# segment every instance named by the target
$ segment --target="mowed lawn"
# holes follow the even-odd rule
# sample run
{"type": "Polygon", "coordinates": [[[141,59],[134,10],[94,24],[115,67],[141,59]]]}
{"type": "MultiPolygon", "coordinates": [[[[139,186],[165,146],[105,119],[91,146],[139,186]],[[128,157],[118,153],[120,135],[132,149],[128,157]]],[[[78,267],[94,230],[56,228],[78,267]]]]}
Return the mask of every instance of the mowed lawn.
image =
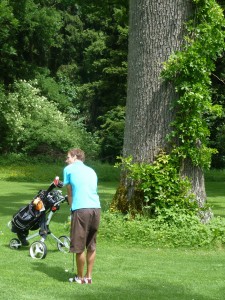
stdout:
{"type": "Polygon", "coordinates": [[[211,207],[212,207],[213,213],[217,216],[225,217],[225,181],[223,182],[206,182],[207,200],[211,207]]]}
{"type": "MultiPolygon", "coordinates": [[[[126,242],[118,244],[114,242],[106,241],[102,239],[98,241],[97,257],[93,277],[93,285],[84,285],[70,284],[67,279],[73,275],[73,259],[72,254],[59,252],[55,242],[49,237],[46,242],[48,251],[45,259],[39,260],[32,259],[29,254],[29,247],[25,247],[18,250],[11,250],[8,245],[11,238],[16,237],[7,227],[8,222],[19,207],[28,203],[39,189],[46,188],[48,184],[39,183],[17,182],[2,181],[0,193],[0,266],[1,270],[0,291],[0,299],[6,300],[21,299],[63,299],[135,299],[140,300],[144,299],[159,300],[163,299],[188,300],[225,300],[225,252],[223,248],[217,249],[180,249],[146,248],[138,245],[130,247],[126,242]]],[[[225,183],[207,182],[206,184],[209,204],[213,206],[215,214],[224,217],[225,197],[225,183]]],[[[56,236],[69,234],[66,225],[69,214],[69,208],[65,202],[54,217],[50,225],[51,230],[56,236]]],[[[107,209],[116,189],[117,182],[99,182],[99,188],[103,209],[107,209]]]]}

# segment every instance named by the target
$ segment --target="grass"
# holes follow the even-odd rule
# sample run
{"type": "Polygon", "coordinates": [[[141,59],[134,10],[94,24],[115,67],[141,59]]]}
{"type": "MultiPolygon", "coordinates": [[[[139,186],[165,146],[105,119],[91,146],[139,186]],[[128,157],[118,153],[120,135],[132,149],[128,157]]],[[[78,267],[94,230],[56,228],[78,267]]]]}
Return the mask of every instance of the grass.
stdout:
{"type": "Polygon", "coordinates": [[[138,247],[127,248],[122,245],[105,244],[101,240],[98,245],[98,250],[94,274],[94,281],[93,285],[82,286],[68,283],[68,277],[73,275],[71,270],[72,258],[70,254],[65,255],[56,251],[53,246],[48,244],[48,252],[47,257],[43,260],[32,260],[27,254],[27,250],[17,251],[3,249],[4,257],[7,251],[11,251],[10,259],[3,261],[1,258],[1,280],[0,284],[1,292],[1,299],[53,299],[123,299],[159,299],[188,300],[192,299],[199,300],[209,300],[224,299],[224,279],[225,273],[224,269],[225,259],[223,252],[197,251],[164,250],[160,249],[142,249],[138,247]]]}
{"type": "Polygon", "coordinates": [[[225,182],[207,182],[206,185],[207,196],[207,200],[209,204],[212,209],[215,216],[218,216],[225,217],[225,182]]]}
{"type": "MultiPolygon", "coordinates": [[[[98,242],[97,255],[92,285],[78,285],[68,283],[68,278],[74,275],[72,254],[65,254],[58,251],[55,242],[49,237],[46,241],[48,251],[45,260],[34,260],[29,255],[29,247],[25,247],[18,250],[13,250],[8,247],[9,241],[16,236],[6,227],[8,222],[20,206],[29,203],[39,189],[48,187],[49,179],[45,182],[44,180],[36,181],[41,175],[41,171],[33,182],[26,180],[22,175],[23,180],[15,180],[11,175],[10,180],[5,174],[10,173],[7,168],[0,170],[1,186],[0,195],[0,262],[1,274],[0,287],[2,300],[27,299],[37,300],[72,299],[122,299],[181,300],[223,300],[225,292],[225,257],[223,249],[211,250],[201,249],[197,250],[183,249],[170,249],[141,247],[137,245],[131,247],[122,242],[116,243],[99,239],[98,242]]],[[[209,204],[214,206],[214,214],[224,216],[225,206],[225,182],[206,181],[206,186],[209,204]]],[[[99,193],[101,198],[103,210],[107,209],[118,184],[116,180],[110,181],[110,171],[107,175],[102,171],[99,182],[99,193]]],[[[56,236],[69,234],[65,225],[69,215],[69,207],[64,203],[56,213],[51,223],[51,230],[56,236]]],[[[47,171],[54,174],[51,168],[47,171]]]]}
{"type": "Polygon", "coordinates": [[[206,182],[206,186],[207,200],[209,204],[212,209],[215,216],[218,216],[225,217],[225,170],[210,170],[212,171],[207,171],[205,175],[206,182]]]}

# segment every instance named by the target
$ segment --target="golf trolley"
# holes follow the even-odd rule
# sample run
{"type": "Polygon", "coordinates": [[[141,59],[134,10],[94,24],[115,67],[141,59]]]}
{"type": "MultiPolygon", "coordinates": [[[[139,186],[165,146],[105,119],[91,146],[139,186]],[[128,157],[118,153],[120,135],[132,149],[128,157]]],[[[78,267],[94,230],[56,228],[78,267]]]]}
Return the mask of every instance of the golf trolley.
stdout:
{"type": "Polygon", "coordinates": [[[70,242],[70,238],[63,235],[58,238],[51,232],[49,228],[49,224],[54,214],[60,207],[61,203],[66,202],[68,203],[68,199],[67,196],[63,196],[61,190],[52,190],[56,187],[60,188],[64,185],[59,179],[59,177],[56,177],[47,190],[47,191],[41,189],[31,202],[27,206],[23,207],[15,214],[13,216],[12,220],[8,224],[12,232],[16,233],[18,238],[12,238],[8,246],[12,249],[18,249],[22,246],[29,246],[29,240],[39,236],[42,238],[38,241],[34,241],[30,246],[30,257],[37,259],[44,259],[47,254],[47,247],[45,241],[48,235],[52,237],[57,243],[57,247],[59,251],[64,252],[69,252],[70,242]],[[28,235],[30,230],[36,230],[39,229],[39,231],[29,236],[28,235]]]}

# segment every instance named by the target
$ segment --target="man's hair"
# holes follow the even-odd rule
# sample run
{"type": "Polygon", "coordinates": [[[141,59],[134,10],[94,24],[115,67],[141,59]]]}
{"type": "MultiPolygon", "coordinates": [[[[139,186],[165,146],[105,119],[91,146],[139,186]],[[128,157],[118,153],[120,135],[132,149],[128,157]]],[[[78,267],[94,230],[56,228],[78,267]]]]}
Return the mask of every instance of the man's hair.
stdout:
{"type": "Polygon", "coordinates": [[[77,158],[78,159],[84,162],[85,160],[85,154],[83,150],[76,148],[72,149],[67,152],[70,153],[70,154],[73,158],[76,154],[77,158]]]}

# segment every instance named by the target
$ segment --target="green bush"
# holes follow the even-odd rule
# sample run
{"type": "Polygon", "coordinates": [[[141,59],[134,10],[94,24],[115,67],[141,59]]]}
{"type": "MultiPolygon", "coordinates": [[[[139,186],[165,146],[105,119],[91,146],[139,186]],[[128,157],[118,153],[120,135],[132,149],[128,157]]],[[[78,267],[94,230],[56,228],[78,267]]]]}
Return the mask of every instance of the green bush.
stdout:
{"type": "MultiPolygon", "coordinates": [[[[125,172],[127,177],[135,182],[135,189],[144,193],[140,200],[141,204],[141,211],[138,213],[143,213],[147,216],[151,217],[160,214],[160,210],[177,206],[181,209],[186,209],[187,213],[191,214],[196,211],[198,207],[194,195],[191,191],[191,184],[188,178],[181,178],[177,162],[174,163],[174,158],[164,152],[160,152],[153,163],[132,163],[132,156],[125,158],[121,158],[121,163],[116,165],[121,166],[125,172]]],[[[135,206],[133,210],[132,203],[130,206],[130,211],[135,211],[135,206]]]]}
{"type": "Polygon", "coordinates": [[[0,143],[0,148],[2,148],[2,152],[19,152],[29,154],[35,154],[39,153],[53,155],[56,153],[63,153],[74,147],[82,148],[87,152],[91,153],[92,157],[96,157],[98,150],[98,144],[96,138],[85,130],[84,127],[73,122],[68,115],[59,111],[57,105],[53,102],[42,96],[41,92],[37,86],[37,82],[21,80],[13,84],[11,93],[4,97],[0,97],[0,121],[2,118],[6,133],[0,143]]]}
{"type": "MultiPolygon", "coordinates": [[[[124,216],[124,215],[117,213],[111,213],[110,211],[102,213],[101,224],[99,232],[99,236],[101,239],[119,242],[124,242],[129,245],[137,245],[159,247],[188,247],[192,248],[205,247],[221,247],[225,242],[225,220],[218,217],[213,219],[207,224],[202,224],[197,217],[193,215],[191,216],[182,211],[169,221],[165,222],[165,220],[161,217],[153,219],[146,218],[142,216],[137,217],[134,219],[129,217],[129,215],[124,216]]],[[[171,214],[175,215],[172,210],[171,214]]]]}

